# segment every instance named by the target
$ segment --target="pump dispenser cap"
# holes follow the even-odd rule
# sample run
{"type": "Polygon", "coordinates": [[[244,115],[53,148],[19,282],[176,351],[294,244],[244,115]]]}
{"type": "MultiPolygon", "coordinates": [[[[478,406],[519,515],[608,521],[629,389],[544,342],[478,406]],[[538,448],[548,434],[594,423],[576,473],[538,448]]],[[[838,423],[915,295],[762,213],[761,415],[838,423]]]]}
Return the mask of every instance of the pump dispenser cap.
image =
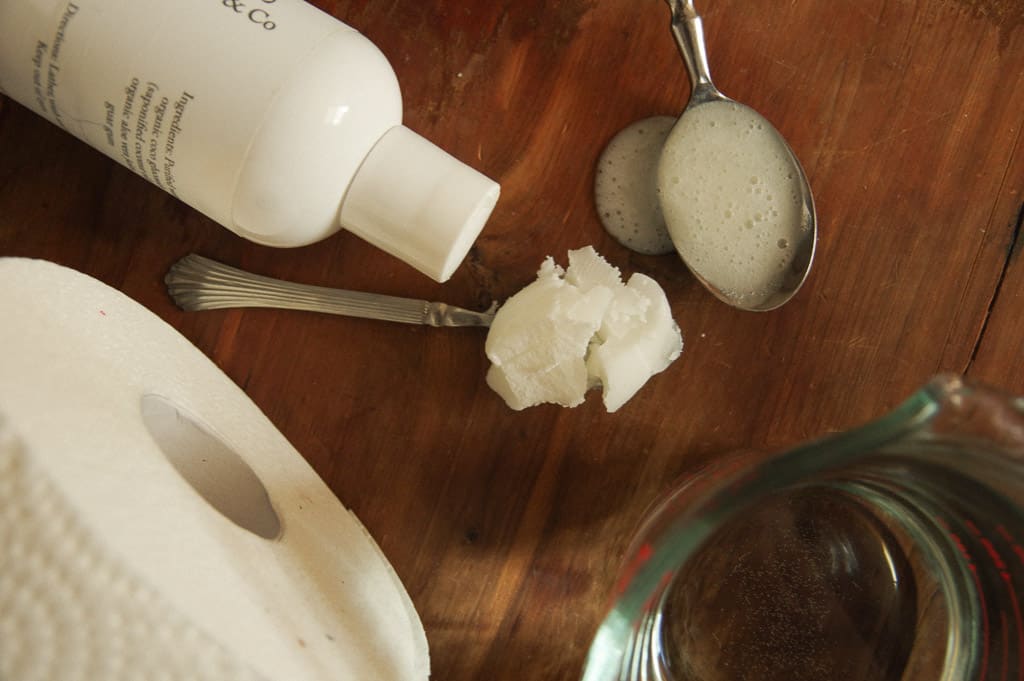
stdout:
{"type": "Polygon", "coordinates": [[[400,125],[392,128],[377,142],[361,165],[349,187],[340,211],[340,225],[440,282],[446,281],[462,261],[485,224],[498,198],[500,189],[498,184],[453,157],[416,133],[400,125]]]}

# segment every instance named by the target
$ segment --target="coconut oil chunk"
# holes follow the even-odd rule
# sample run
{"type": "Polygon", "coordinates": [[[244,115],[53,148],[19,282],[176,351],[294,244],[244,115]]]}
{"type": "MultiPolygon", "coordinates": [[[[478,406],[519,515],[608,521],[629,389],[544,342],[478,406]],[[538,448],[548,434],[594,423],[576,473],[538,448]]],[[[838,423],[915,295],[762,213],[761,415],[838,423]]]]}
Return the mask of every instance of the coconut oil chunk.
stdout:
{"type": "Polygon", "coordinates": [[[487,384],[499,394],[512,409],[519,410],[546,402],[573,408],[582,403],[589,388],[601,388],[606,411],[615,412],[637,392],[650,377],[664,370],[682,353],[683,339],[662,289],[652,278],[636,272],[624,284],[619,271],[589,246],[568,252],[569,267],[563,269],[550,256],[542,263],[536,280],[510,298],[498,311],[488,333],[485,349],[491,365],[487,375],[487,384]]]}

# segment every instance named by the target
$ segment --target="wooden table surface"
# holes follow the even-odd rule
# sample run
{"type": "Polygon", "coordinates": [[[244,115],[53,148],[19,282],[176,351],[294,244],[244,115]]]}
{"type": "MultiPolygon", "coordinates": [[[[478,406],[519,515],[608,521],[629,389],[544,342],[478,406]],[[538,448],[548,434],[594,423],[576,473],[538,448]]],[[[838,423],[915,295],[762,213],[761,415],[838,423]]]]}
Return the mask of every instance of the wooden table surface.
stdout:
{"type": "Polygon", "coordinates": [[[597,220],[592,195],[595,161],[608,139],[633,120],[682,110],[690,85],[668,28],[668,7],[657,0],[522,0],[515,3],[318,0],[315,4],[364,33],[389,57],[403,86],[406,124],[501,183],[502,198],[465,264],[442,286],[344,232],[309,247],[282,251],[246,242],[16,104],[0,98],[0,254],[50,259],[85,272],[125,292],[180,330],[245,390],[372,532],[409,590],[427,630],[436,680],[574,679],[605,606],[625,544],[644,507],[679,476],[735,448],[778,449],[882,415],[936,372],[953,372],[1024,394],[1024,236],[1024,2],[1007,0],[707,0],[701,3],[714,81],[725,93],[762,111],[783,133],[806,167],[817,201],[820,237],[813,273],[797,297],[777,312],[743,314],[707,294],[676,258],[633,255],[608,237],[597,220]],[[514,413],[485,385],[484,333],[478,329],[433,329],[286,311],[180,312],[166,296],[160,279],[173,260],[191,251],[269,275],[310,283],[440,300],[476,308],[504,299],[532,280],[543,258],[591,243],[626,274],[644,271],[663,285],[686,341],[683,356],[615,414],[606,414],[596,393],[575,410],[546,405],[514,413]]]}

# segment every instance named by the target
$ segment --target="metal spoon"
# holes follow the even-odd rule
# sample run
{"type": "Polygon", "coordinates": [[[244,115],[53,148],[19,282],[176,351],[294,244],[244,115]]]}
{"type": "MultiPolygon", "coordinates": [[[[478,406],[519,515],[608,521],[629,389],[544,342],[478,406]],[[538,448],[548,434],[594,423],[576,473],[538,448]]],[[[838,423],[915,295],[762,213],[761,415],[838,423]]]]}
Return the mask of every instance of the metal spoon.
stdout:
{"type": "MultiPolygon", "coordinates": [[[[669,232],[678,253],[699,281],[721,300],[740,309],[762,311],[779,307],[790,299],[805,281],[813,260],[817,238],[816,215],[810,187],[801,165],[786,142],[769,122],[752,109],[725,96],[715,87],[710,77],[702,22],[691,0],[668,0],[671,10],[671,29],[688,70],[692,87],[690,100],[667,139],[659,162],[658,191],[669,232]],[[743,274],[745,265],[736,263],[735,247],[728,262],[723,255],[716,263],[697,262],[707,259],[709,239],[694,239],[694,229],[687,225],[685,212],[692,203],[677,201],[681,209],[671,210],[671,193],[686,189],[678,186],[678,167],[669,167],[675,152],[685,143],[699,154],[696,145],[707,144],[703,135],[694,135],[693,126],[699,114],[702,120],[712,113],[720,113],[704,107],[718,107],[727,102],[732,111],[752,121],[758,121],[756,135],[775,135],[785,163],[789,163],[788,181],[795,184],[793,203],[795,225],[786,237],[764,243],[763,248],[785,249],[784,255],[768,251],[751,254],[751,261],[762,256],[783,259],[779,261],[778,270],[765,285],[749,290],[732,287],[734,277],[721,275],[743,274]]],[[[749,238],[745,233],[737,232],[736,239],[749,238]]],[[[733,171],[742,169],[731,166],[720,170],[733,171]]],[[[724,156],[716,153],[709,158],[720,159],[724,156]]]]}
{"type": "Polygon", "coordinates": [[[377,294],[313,286],[284,281],[244,271],[195,254],[189,254],[173,264],[165,277],[168,292],[178,306],[187,311],[243,307],[257,307],[301,310],[413,324],[454,327],[467,326],[489,327],[497,309],[496,302],[485,312],[477,312],[442,303],[377,294]]]}

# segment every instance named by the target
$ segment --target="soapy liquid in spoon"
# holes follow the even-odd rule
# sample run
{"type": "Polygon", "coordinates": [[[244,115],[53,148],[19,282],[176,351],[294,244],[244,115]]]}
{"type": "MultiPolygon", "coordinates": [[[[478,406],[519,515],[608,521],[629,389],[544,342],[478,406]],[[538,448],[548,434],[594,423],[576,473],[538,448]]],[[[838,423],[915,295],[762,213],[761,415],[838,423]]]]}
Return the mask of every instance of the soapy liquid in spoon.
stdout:
{"type": "Polygon", "coordinates": [[[730,100],[706,102],[685,112],[668,137],[659,162],[658,187],[665,220],[675,246],[691,269],[734,301],[758,301],[778,289],[810,227],[803,213],[800,172],[780,134],[752,109],[730,100]]]}
{"type": "Polygon", "coordinates": [[[595,175],[594,198],[599,219],[607,232],[621,244],[635,252],[648,255],[671,254],[675,249],[667,228],[656,192],[658,163],[665,142],[677,119],[671,116],[654,116],[636,122],[619,132],[607,145],[599,158],[595,175]]]}

